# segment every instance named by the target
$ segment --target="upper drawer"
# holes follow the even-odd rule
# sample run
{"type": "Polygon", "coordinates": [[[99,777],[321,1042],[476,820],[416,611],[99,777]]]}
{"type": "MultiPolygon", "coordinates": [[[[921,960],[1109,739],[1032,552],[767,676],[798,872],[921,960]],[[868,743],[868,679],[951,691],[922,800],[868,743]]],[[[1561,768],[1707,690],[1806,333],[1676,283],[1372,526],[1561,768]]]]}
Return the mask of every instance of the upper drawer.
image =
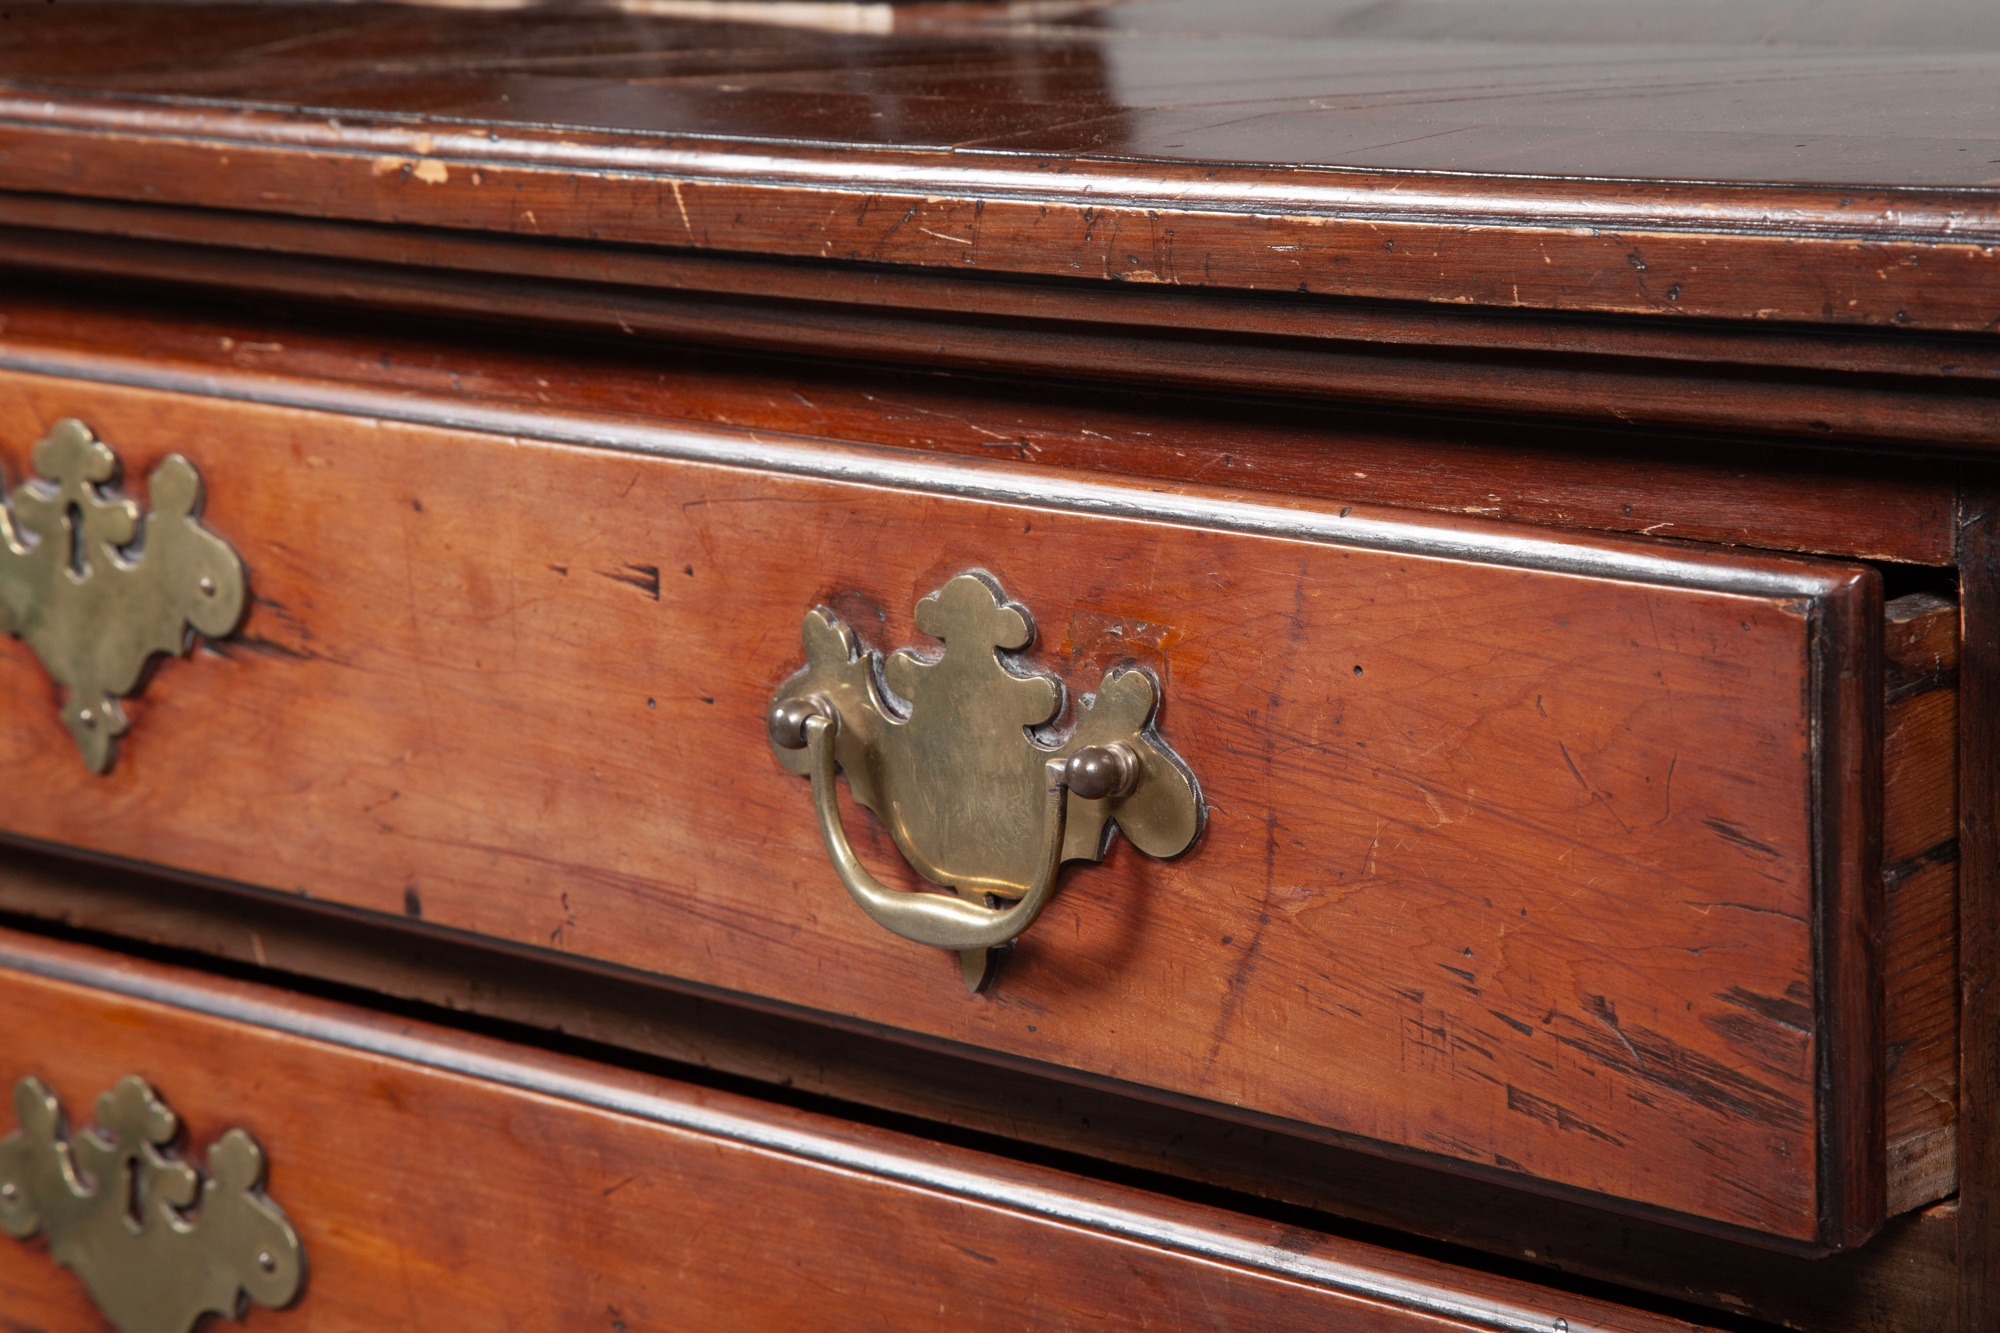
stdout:
{"type": "MultiPolygon", "coordinates": [[[[236,637],[162,668],[125,708],[131,727],[108,774],[92,774],[63,725],[50,679],[25,642],[0,638],[0,759],[10,772],[6,832],[388,914],[868,1022],[1363,1142],[1809,1244],[1849,1244],[1880,1220],[1883,1204],[1879,917],[1881,611],[1878,579],[1860,567],[1142,489],[805,443],[498,414],[466,430],[420,402],[347,404],[311,389],[222,384],[234,399],[9,372],[0,379],[0,462],[18,483],[33,443],[65,416],[82,418],[121,453],[135,489],[169,451],[192,458],[209,487],[206,520],[247,566],[251,605],[236,637]],[[772,757],[764,714],[802,660],[801,621],[826,605],[874,649],[937,648],[912,619],[918,599],[976,568],[1040,619],[1026,662],[1087,693],[1118,666],[1145,667],[1163,695],[1157,732],[1198,781],[1206,825],[1184,856],[1155,860],[1114,837],[1102,864],[1077,863],[986,993],[969,995],[951,958],[883,931],[841,893],[822,844],[809,785],[772,757]]],[[[912,881],[874,819],[848,805],[842,817],[862,862],[904,888],[912,881]]],[[[987,775],[940,766],[940,794],[987,775]]]]}

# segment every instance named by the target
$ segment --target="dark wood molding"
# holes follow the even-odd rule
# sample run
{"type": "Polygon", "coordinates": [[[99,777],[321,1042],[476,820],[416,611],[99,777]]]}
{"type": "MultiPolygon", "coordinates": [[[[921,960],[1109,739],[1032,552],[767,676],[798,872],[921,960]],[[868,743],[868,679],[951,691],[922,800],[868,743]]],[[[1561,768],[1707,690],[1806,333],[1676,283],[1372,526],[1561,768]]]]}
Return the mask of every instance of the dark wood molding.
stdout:
{"type": "MultiPolygon", "coordinates": [[[[869,367],[821,356],[756,356],[638,340],[622,331],[599,338],[550,330],[545,307],[535,323],[467,325],[296,302],[272,311],[266,294],[238,289],[257,309],[219,302],[214,289],[51,285],[44,271],[0,296],[0,352],[58,373],[150,377],[197,391],[255,384],[278,400],[428,404],[430,414],[511,412],[598,419],[640,433],[685,427],[839,439],[955,458],[1008,462],[1055,475],[1121,478],[1529,522],[1555,529],[1590,530],[1936,566],[1950,565],[1955,547],[1952,465],[1912,462],[1884,449],[1808,450],[1734,435],[1702,437],[1617,424],[1609,429],[1532,417],[1508,419],[1282,402],[1263,397],[1091,387],[1040,377],[869,367]]],[[[240,255],[216,265],[215,281],[256,264],[240,255]]],[[[1685,382],[1676,393],[1696,402],[1709,395],[1699,381],[1685,382]]]]}
{"type": "Polygon", "coordinates": [[[530,322],[644,343],[673,342],[795,355],[839,355],[882,364],[1194,392],[1253,393],[1314,403],[1403,404],[1416,395],[1436,410],[1516,415],[1608,426],[1763,434],[1803,443],[1984,453],[2000,439],[2000,353],[1983,338],[1695,319],[1653,320],[1323,296],[1010,278],[752,255],[578,244],[416,227],[269,216],[0,193],[0,263],[40,275],[170,283],[213,291],[503,324],[530,322]]]}

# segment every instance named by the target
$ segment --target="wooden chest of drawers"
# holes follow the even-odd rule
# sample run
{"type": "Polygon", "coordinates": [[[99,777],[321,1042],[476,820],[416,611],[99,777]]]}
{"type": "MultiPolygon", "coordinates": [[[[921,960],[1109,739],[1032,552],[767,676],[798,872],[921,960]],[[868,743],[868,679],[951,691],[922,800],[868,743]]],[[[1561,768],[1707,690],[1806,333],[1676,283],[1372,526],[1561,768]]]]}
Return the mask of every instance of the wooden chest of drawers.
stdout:
{"type": "MultiPolygon", "coordinates": [[[[1986,1330],[2000,1320],[1993,1089],[1993,487],[1992,185],[1908,102],[1897,155],[1855,158],[1839,90],[1903,69],[1866,34],[1801,19],[1780,53],[1670,25],[1538,75],[1532,43],[1599,41],[1591,11],[1227,12],[1190,2],[1049,10],[730,5],[711,14],[138,5],[18,12],[0,42],[0,686],[0,1004],[20,1135],[0,1145],[7,1304],[49,1327],[188,1328],[199,1271],[211,1313],[342,1327],[1054,1326],[1986,1330]],[[1702,81],[1721,80],[1767,128],[1712,126],[1702,81]],[[118,1240],[206,1254],[152,1279],[118,1240]],[[1557,134],[1579,98],[1611,108],[1596,140],[1557,134]],[[193,1176],[132,1135],[170,1135],[185,1114],[193,1176]],[[1469,80],[1509,108],[1491,122],[1449,108],[1469,80]],[[98,1176],[134,1179],[122,1218],[98,1176]]],[[[1923,109],[1983,84],[1975,18],[1937,8],[1923,109]]]]}

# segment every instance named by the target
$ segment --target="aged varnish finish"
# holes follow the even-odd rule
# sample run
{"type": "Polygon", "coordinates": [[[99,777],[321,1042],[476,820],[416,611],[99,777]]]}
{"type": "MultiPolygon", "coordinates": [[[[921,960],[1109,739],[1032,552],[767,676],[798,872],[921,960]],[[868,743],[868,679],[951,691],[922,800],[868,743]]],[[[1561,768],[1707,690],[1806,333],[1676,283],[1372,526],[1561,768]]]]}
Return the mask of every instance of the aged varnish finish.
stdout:
{"type": "MultiPolygon", "coordinates": [[[[95,540],[34,473],[35,442],[87,430],[123,463],[122,494],[169,515],[198,470],[200,526],[243,562],[246,610],[174,631],[116,698],[118,746],[86,745],[96,711],[13,618],[0,645],[0,909],[19,930],[22,1073],[42,1059],[72,1106],[139,1073],[205,1132],[237,1114],[230,1065],[282,1049],[319,1105],[272,1112],[294,1140],[333,1104],[370,1108],[357,1041],[304,1051],[305,987],[344,985],[353,1031],[383,1002],[427,1004],[441,1050],[489,1018],[515,1023],[493,1061],[626,1089],[634,1059],[677,1061],[643,1096],[778,1124],[775,1098],[826,1097],[810,1135],[889,1135],[918,1158],[974,1133],[1002,1215],[972,1248],[1029,1284],[957,1317],[1008,1326],[1118,1318],[1404,1328],[1513,1317],[1292,1288],[1257,1256],[1211,1291],[1206,1259],[1176,1250],[1128,1282],[1044,1248],[1055,1220],[1022,1202],[1139,1168],[1153,1210],[1221,1231],[1282,1224],[1422,1286],[1635,1329],[1678,1318],[1826,1330],[1988,1330],[2000,1318],[1992,721],[1997,186],[1991,21],[1954,0],[1910,6],[1148,3],[759,6],[659,8],[63,4],[10,12],[0,39],[0,475],[17,495],[14,548],[71,580],[149,560],[145,542],[95,540]],[[1007,951],[963,959],[881,929],[839,884],[840,838],[891,895],[958,883],[970,914],[1002,911],[1021,867],[938,869],[905,831],[950,826],[987,774],[885,786],[851,744],[821,814],[770,710],[809,653],[873,698],[879,728],[951,711],[911,683],[963,649],[914,607],[968,574],[1025,609],[981,647],[1021,689],[1027,756],[1081,746],[1088,718],[1143,681],[1159,762],[1184,773],[1197,837],[1077,844],[1040,919],[1007,951]],[[136,1061],[119,1005],[213,1055],[193,1087],[136,1061]],[[119,954],[167,947],[185,966],[266,970],[281,992],[175,972],[181,990],[119,954]],[[84,929],[103,955],[41,939],[84,929]]],[[[452,1290],[505,1294],[530,1259],[426,1255],[435,1203],[375,1245],[439,1267],[427,1307],[379,1308],[381,1278],[316,1266],[296,1318],[478,1322],[452,1290]]],[[[681,1194],[792,1191],[791,1216],[858,1210],[930,1235],[930,1184],[797,1176],[727,1154],[681,1194]]],[[[488,1077],[424,1055],[404,1075],[476,1156],[544,1074],[488,1077]]],[[[786,1255],[909,1281],[901,1324],[962,1282],[950,1254],[920,1263],[810,1231],[786,1255]]],[[[681,1131],[608,1125],[592,1092],[537,1131],[694,1172],[681,1131]]],[[[53,1324],[84,1317],[67,1274],[16,1249],[7,1288],[53,1324]]],[[[549,1183],[532,1227],[612,1225],[620,1195],[549,1183]]],[[[724,1212],[680,1264],[769,1241],[756,1216],[724,1212]]],[[[377,1134],[411,1153],[423,1118],[392,1105],[377,1134]]],[[[695,1300],[733,1300],[748,1279],[724,1263],[695,1300]]],[[[665,1260],[633,1250],[603,1271],[643,1282],[665,1260]]],[[[782,1283],[752,1324],[796,1321],[782,1283]]]]}

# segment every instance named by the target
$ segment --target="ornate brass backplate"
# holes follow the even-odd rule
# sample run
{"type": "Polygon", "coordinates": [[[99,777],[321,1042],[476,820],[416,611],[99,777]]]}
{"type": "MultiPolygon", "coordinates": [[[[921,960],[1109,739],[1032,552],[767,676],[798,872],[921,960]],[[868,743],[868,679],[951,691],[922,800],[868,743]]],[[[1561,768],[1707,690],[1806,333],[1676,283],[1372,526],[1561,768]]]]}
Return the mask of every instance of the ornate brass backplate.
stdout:
{"type": "Polygon", "coordinates": [[[244,1130],[230,1130],[209,1150],[210,1179],[161,1150],[178,1135],[178,1118],[139,1077],[126,1077],[97,1101],[99,1128],[68,1137],[58,1100],[40,1081],[27,1076],[13,1090],[20,1131],[0,1142],[0,1230],[20,1240],[43,1232],[55,1260],[79,1274],[101,1311],[121,1333],[188,1333],[205,1312],[238,1317],[244,1294],[267,1307],[283,1307],[297,1295],[304,1277],[304,1255],[297,1236],[278,1208],[261,1194],[265,1161],[258,1145],[244,1130]]]}
{"type": "Polygon", "coordinates": [[[1152,675],[1138,668],[1113,669],[1083,702],[1069,735],[1055,740],[1048,732],[1065,708],[1063,683],[1002,656],[1026,649],[1033,639],[1032,619],[989,576],[961,573],[916,606],[918,628],[946,644],[935,659],[902,649],[882,661],[830,610],[816,608],[804,618],[805,667],[779,688],[767,719],[774,751],[788,769],[813,776],[822,832],[841,882],[872,917],[907,938],[960,951],[967,983],[979,990],[990,977],[993,949],[1012,941],[1045,905],[1062,861],[1100,859],[1114,824],[1145,853],[1166,858],[1183,852],[1200,832],[1202,809],[1195,779],[1153,727],[1160,694],[1152,675]],[[835,766],[846,772],[855,800],[881,818],[904,857],[923,878],[958,893],[959,899],[886,890],[859,866],[841,828],[832,784],[835,766]]]}
{"type": "Polygon", "coordinates": [[[136,692],[153,657],[186,653],[194,631],[215,639],[234,630],[247,601],[243,566],[231,547],[198,522],[202,490],[199,474],[185,458],[170,454],[149,477],[150,515],[111,488],[120,470],[116,455],[81,422],[64,418],[34,447],[33,467],[40,476],[17,487],[0,505],[0,630],[23,638],[66,693],[61,714],[92,772],[106,772],[128,723],[118,699],[136,692]]]}

